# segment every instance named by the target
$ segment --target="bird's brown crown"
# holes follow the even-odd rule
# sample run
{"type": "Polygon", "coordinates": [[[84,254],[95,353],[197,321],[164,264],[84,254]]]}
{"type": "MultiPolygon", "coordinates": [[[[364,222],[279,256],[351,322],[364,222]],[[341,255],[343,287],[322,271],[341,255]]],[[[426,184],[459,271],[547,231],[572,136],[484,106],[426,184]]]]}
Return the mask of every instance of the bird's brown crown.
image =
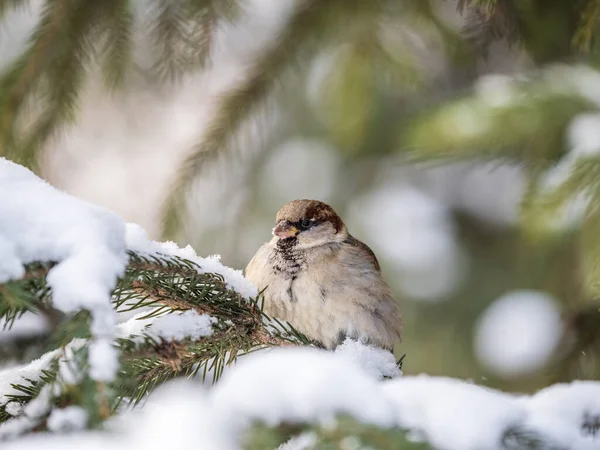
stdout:
{"type": "Polygon", "coordinates": [[[337,234],[344,226],[342,221],[332,207],[322,202],[315,200],[302,199],[292,201],[283,206],[278,212],[276,218],[276,223],[285,220],[292,223],[300,222],[304,219],[313,220],[319,222],[330,222],[333,226],[337,234]]]}

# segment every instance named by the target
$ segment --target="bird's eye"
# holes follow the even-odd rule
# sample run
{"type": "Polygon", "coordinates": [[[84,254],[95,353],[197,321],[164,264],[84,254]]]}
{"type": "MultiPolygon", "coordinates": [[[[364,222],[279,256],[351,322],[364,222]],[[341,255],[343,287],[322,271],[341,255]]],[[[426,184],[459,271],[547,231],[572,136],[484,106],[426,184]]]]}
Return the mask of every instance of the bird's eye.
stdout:
{"type": "Polygon", "coordinates": [[[306,218],[301,220],[300,224],[303,229],[307,229],[312,225],[312,221],[306,218]]]}

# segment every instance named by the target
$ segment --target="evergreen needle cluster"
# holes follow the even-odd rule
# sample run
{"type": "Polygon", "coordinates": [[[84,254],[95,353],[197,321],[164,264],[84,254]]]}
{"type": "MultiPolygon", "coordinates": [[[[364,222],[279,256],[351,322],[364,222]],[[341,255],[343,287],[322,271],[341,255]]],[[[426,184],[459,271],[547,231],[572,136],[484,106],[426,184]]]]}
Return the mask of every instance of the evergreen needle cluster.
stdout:
{"type": "MultiPolygon", "coordinates": [[[[248,301],[226,286],[221,275],[210,273],[199,273],[196,263],[177,257],[140,255],[130,252],[130,262],[113,295],[113,304],[118,312],[142,312],[132,320],[142,320],[188,310],[209,315],[216,319],[211,335],[198,339],[169,340],[141,333],[121,336],[116,342],[120,351],[120,370],[116,381],[106,386],[96,383],[86,375],[81,378],[57,376],[66,369],[59,367],[59,360],[68,356],[67,365],[72,365],[73,372],[86,373],[87,347],[84,340],[90,338],[90,315],[84,311],[73,315],[63,315],[47,338],[45,347],[35,349],[39,352],[51,352],[48,364],[32,379],[25,375],[21,381],[12,385],[16,393],[7,395],[7,399],[24,407],[38,396],[43,387],[59,383],[58,395],[54,399],[55,406],[79,405],[85,407],[90,419],[90,426],[99,426],[123,404],[136,405],[151,391],[165,382],[176,377],[194,377],[213,382],[218,380],[226,366],[234,362],[239,355],[266,347],[314,344],[287,324],[273,322],[264,315],[256,299],[248,301]]],[[[17,318],[27,311],[37,314],[57,314],[52,309],[50,292],[45,283],[45,276],[52,265],[35,263],[28,266],[25,277],[0,285],[0,315],[9,330],[17,318]]],[[[6,404],[0,407],[0,421],[12,420],[13,415],[6,413],[6,404]]],[[[40,416],[38,423],[30,424],[37,429],[43,428],[45,416],[40,416]]],[[[17,347],[18,354],[11,355],[19,359],[26,351],[21,347],[17,347]]]]}
{"type": "MultiPolygon", "coordinates": [[[[306,77],[318,56],[344,48],[338,69],[328,78],[331,88],[322,97],[326,131],[350,155],[372,151],[373,134],[379,147],[400,150],[416,161],[488,160],[520,164],[525,169],[527,187],[520,210],[524,232],[535,241],[554,238],[573,222],[581,225],[576,244],[585,300],[597,298],[600,293],[600,140],[594,137],[600,127],[600,75],[597,71],[597,40],[600,0],[458,0],[455,5],[468,21],[460,34],[441,21],[433,0],[298,0],[280,30],[258,51],[238,84],[225,93],[201,140],[191,149],[165,205],[163,220],[165,235],[175,236],[185,218],[185,194],[203,167],[232,146],[241,128],[270,100],[281,100],[279,86],[294,76],[306,77]],[[382,86],[428,88],[423,69],[401,45],[392,56],[381,29],[415,23],[422,34],[434,29],[448,56],[468,68],[500,39],[530,57],[532,70],[514,77],[487,77],[459,98],[428,108],[412,121],[382,99],[382,86]]],[[[47,430],[48,410],[35,406],[47,397],[56,407],[80,406],[87,412],[89,428],[100,427],[121,408],[137,405],[164,382],[177,377],[194,377],[214,382],[237,357],[260,348],[287,345],[315,345],[291,327],[263,315],[259,298],[248,301],[227,287],[219,274],[200,273],[192,262],[183,259],[130,253],[129,265],[113,294],[114,307],[121,313],[140,311],[139,321],[187,311],[215,317],[212,334],[201,339],[165,340],[144,333],[119,336],[120,372],[114,383],[99,383],[86,374],[91,315],[84,311],[69,316],[54,310],[45,277],[52,263],[30,263],[24,278],[0,284],[0,316],[8,330],[26,312],[45,316],[52,331],[41,339],[19,339],[1,355],[23,360],[44,355],[44,362],[12,384],[11,401],[0,406],[0,423],[23,418],[23,431],[47,430]]],[[[66,126],[76,123],[79,101],[88,83],[100,78],[106,91],[120,90],[140,74],[154,86],[177,81],[181,76],[209,66],[216,31],[221,25],[244,19],[243,0],[44,0],[0,0],[0,21],[9,23],[14,14],[28,10],[38,18],[23,48],[3,67],[0,76],[0,155],[34,168],[42,148],[66,126]]],[[[380,448],[426,448],[409,440],[398,430],[377,430],[343,419],[334,430],[326,427],[257,427],[249,438],[249,448],[269,448],[300,432],[311,434],[323,449],[365,444],[380,448]]],[[[596,306],[581,314],[578,341],[587,344],[599,341],[596,306]]],[[[504,448],[554,448],[517,429],[504,435],[504,448]]],[[[581,349],[577,346],[566,358],[576,358],[581,349]]],[[[597,422],[591,422],[590,433],[597,431],[597,422]]]]}

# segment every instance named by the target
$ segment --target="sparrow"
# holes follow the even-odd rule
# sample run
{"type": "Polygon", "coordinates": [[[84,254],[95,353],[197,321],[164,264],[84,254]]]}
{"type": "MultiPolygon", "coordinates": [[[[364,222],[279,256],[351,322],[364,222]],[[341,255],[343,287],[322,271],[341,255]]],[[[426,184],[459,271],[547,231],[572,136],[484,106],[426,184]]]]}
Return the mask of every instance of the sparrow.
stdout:
{"type": "Polygon", "coordinates": [[[263,310],[269,316],[285,320],[300,332],[321,344],[327,349],[333,349],[349,338],[392,351],[395,343],[400,341],[401,316],[398,304],[392,295],[391,290],[382,277],[379,263],[374,253],[367,245],[350,235],[344,223],[332,207],[320,201],[303,199],[291,201],[278,211],[272,239],[260,247],[245,269],[245,277],[263,293],[263,310]]]}

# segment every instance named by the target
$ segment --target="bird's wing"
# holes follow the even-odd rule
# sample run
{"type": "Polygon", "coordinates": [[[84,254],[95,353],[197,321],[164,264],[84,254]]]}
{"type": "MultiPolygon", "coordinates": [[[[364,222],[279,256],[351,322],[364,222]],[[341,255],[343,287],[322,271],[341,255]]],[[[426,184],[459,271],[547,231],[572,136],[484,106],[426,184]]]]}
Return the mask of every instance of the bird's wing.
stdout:
{"type": "Polygon", "coordinates": [[[372,250],[365,244],[352,237],[350,237],[344,241],[342,252],[345,256],[342,261],[342,269],[338,285],[343,292],[346,301],[363,311],[365,322],[364,326],[371,329],[370,336],[381,346],[389,346],[400,340],[401,320],[401,315],[398,303],[394,298],[391,289],[383,279],[378,261],[372,250]]]}
{"type": "Polygon", "coordinates": [[[359,240],[350,235],[343,243],[357,250],[364,255],[367,259],[373,266],[377,272],[380,272],[380,266],[376,256],[369,246],[365,244],[359,240]]]}

